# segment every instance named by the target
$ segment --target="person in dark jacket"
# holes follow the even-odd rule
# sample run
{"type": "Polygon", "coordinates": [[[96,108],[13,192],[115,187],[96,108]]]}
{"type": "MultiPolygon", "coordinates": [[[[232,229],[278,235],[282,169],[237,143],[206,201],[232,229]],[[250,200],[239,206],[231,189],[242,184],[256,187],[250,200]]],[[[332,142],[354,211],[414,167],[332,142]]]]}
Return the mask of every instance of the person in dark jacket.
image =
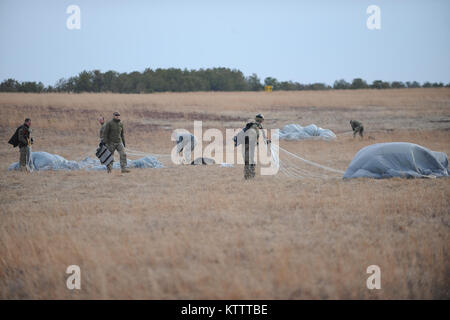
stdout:
{"type": "MultiPolygon", "coordinates": [[[[105,124],[103,131],[102,139],[112,154],[114,154],[114,151],[117,150],[120,156],[121,173],[126,173],[131,172],[126,168],[127,162],[126,154],[124,150],[125,146],[125,142],[123,125],[120,119],[120,115],[118,112],[114,112],[114,118],[105,124]]],[[[113,161],[107,167],[108,173],[111,173],[113,161]]]]}

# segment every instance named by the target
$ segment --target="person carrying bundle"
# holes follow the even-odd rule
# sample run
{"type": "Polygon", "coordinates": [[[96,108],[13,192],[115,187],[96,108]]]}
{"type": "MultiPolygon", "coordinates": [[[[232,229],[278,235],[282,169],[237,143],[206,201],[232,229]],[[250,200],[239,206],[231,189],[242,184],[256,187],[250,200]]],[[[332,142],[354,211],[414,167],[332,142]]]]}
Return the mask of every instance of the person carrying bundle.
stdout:
{"type": "Polygon", "coordinates": [[[31,124],[31,118],[26,118],[23,125],[19,126],[16,130],[14,134],[8,142],[10,144],[14,147],[19,147],[19,165],[20,171],[26,171],[32,169],[32,164],[29,163],[31,159],[31,146],[33,143],[33,139],[31,136],[32,129],[30,128],[31,124]]]}
{"type": "MultiPolygon", "coordinates": [[[[125,142],[123,125],[120,119],[120,115],[117,111],[113,113],[114,118],[105,124],[103,130],[102,140],[112,154],[117,150],[120,156],[120,164],[122,173],[127,173],[131,171],[126,168],[127,160],[125,150],[125,142]]],[[[111,174],[113,164],[112,160],[107,166],[107,172],[111,174]]]]}

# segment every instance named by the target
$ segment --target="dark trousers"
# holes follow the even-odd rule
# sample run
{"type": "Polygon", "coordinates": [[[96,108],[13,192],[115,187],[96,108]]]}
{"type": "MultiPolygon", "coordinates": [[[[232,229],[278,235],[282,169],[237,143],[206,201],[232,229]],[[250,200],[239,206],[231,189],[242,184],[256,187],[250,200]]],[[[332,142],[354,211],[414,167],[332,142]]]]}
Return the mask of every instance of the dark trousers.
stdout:
{"type": "Polygon", "coordinates": [[[255,165],[254,163],[250,163],[250,148],[249,137],[247,136],[245,137],[244,152],[244,178],[247,180],[255,177],[255,165]]]}

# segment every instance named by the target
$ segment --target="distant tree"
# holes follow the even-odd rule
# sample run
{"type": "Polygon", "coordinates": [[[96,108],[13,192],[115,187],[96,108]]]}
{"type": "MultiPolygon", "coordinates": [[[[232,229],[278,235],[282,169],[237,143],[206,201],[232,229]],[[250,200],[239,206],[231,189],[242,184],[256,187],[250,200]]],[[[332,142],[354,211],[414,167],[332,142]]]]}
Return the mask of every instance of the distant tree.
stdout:
{"type": "Polygon", "coordinates": [[[115,71],[107,71],[101,75],[102,83],[103,83],[102,90],[104,92],[118,92],[114,90],[114,84],[115,80],[118,76],[118,73],[115,71]]]}
{"type": "Polygon", "coordinates": [[[93,77],[93,72],[83,71],[79,73],[79,74],[75,79],[75,84],[74,88],[75,92],[92,92],[94,88],[93,87],[93,81],[94,75],[93,77]]]}
{"type": "Polygon", "coordinates": [[[420,83],[416,81],[411,82],[407,81],[409,82],[406,82],[406,86],[409,88],[418,88],[420,87],[420,83]]]}
{"type": "MultiPolygon", "coordinates": [[[[279,81],[273,77],[265,77],[263,84],[255,73],[247,77],[239,70],[220,67],[206,69],[191,70],[174,68],[164,69],[159,68],[155,70],[148,68],[142,72],[136,71],[128,73],[120,73],[111,70],[103,73],[99,70],[83,71],[77,75],[66,79],[59,79],[54,86],[45,87],[41,82],[19,82],[13,79],[7,79],[0,83],[0,91],[7,92],[105,92],[128,93],[146,93],[170,91],[175,92],[202,91],[258,91],[263,89],[264,85],[270,85],[275,90],[317,90],[340,89],[355,89],[374,88],[378,89],[395,88],[416,88],[421,86],[417,81],[403,83],[397,80],[391,83],[376,79],[370,86],[362,78],[356,78],[350,83],[342,79],[335,81],[332,87],[324,83],[303,84],[298,82],[288,81],[279,81]]],[[[422,87],[444,87],[443,82],[426,82],[422,87]]],[[[450,87],[450,83],[445,86],[450,87]]]]}
{"type": "Polygon", "coordinates": [[[339,79],[341,80],[336,80],[333,85],[333,89],[350,89],[351,85],[351,84],[347,82],[343,79],[339,79]]]}
{"type": "Polygon", "coordinates": [[[385,82],[381,80],[374,80],[371,85],[370,88],[379,89],[386,89],[390,88],[390,86],[389,82],[385,82]]]}
{"type": "Polygon", "coordinates": [[[272,86],[273,88],[273,90],[278,90],[279,84],[277,79],[272,77],[266,77],[264,80],[264,85],[267,86],[272,86]]]}
{"type": "Polygon", "coordinates": [[[122,74],[119,76],[123,79],[121,82],[121,92],[128,93],[139,93],[139,91],[138,86],[141,80],[141,73],[136,71],[134,71],[134,72],[122,74]]]}
{"type": "Polygon", "coordinates": [[[391,88],[405,88],[405,84],[403,82],[397,81],[393,81],[391,84],[391,88]]]}
{"type": "Polygon", "coordinates": [[[99,71],[101,70],[94,70],[91,75],[92,79],[92,91],[95,92],[100,92],[104,91],[104,83],[103,74],[99,71]]]}
{"type": "Polygon", "coordinates": [[[0,91],[5,92],[15,92],[19,91],[20,86],[19,82],[14,79],[10,78],[8,79],[3,81],[0,85],[0,91]]]}
{"type": "Polygon", "coordinates": [[[363,89],[368,88],[367,82],[360,78],[354,78],[351,85],[351,89],[363,89]]]}
{"type": "Polygon", "coordinates": [[[56,91],[54,87],[50,85],[48,86],[45,88],[44,87],[44,92],[45,92],[49,93],[54,92],[56,91]]]}
{"type": "Polygon", "coordinates": [[[278,85],[279,90],[288,90],[286,91],[293,90],[298,90],[298,84],[297,82],[287,81],[283,81],[284,82],[280,82],[278,85]]]}
{"type": "Polygon", "coordinates": [[[327,84],[321,83],[314,83],[310,85],[310,89],[313,90],[326,90],[331,88],[332,87],[325,85],[327,84]]]}
{"type": "Polygon", "coordinates": [[[55,85],[55,89],[57,92],[68,91],[67,89],[66,91],[67,80],[63,78],[62,78],[58,80],[55,85]]]}
{"type": "Polygon", "coordinates": [[[263,89],[263,85],[262,85],[260,80],[256,74],[254,73],[246,79],[247,85],[249,90],[254,91],[258,91],[263,89]]]}

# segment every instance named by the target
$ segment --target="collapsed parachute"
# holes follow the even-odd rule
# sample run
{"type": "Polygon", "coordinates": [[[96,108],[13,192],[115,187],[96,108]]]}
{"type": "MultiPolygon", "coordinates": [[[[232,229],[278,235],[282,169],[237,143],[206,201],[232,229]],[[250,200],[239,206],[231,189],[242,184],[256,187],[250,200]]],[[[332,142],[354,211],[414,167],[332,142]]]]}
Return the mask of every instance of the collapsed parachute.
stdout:
{"type": "Polygon", "coordinates": [[[298,124],[288,124],[283,127],[279,132],[279,139],[284,140],[292,140],[315,139],[332,140],[336,139],[336,135],[330,130],[321,128],[313,124],[303,127],[298,124]]]}
{"type": "MultiPolygon", "coordinates": [[[[35,170],[79,170],[83,169],[90,170],[106,170],[106,166],[102,165],[98,159],[88,157],[81,161],[74,161],[68,160],[58,155],[45,152],[32,152],[32,163],[35,170]]],[[[164,166],[156,158],[150,155],[146,156],[136,160],[127,160],[127,166],[130,168],[161,168],[164,166]]],[[[15,162],[9,166],[8,170],[19,170],[19,163],[15,162]]],[[[115,162],[113,166],[114,169],[120,169],[120,163],[115,162]]]]}
{"type": "Polygon", "coordinates": [[[449,177],[448,164],[448,158],[445,153],[432,151],[417,144],[401,142],[394,142],[392,143],[381,143],[368,146],[360,150],[355,156],[351,162],[344,175],[344,179],[364,177],[375,178],[379,179],[383,178],[402,177],[410,178],[421,177],[449,177]]]}

